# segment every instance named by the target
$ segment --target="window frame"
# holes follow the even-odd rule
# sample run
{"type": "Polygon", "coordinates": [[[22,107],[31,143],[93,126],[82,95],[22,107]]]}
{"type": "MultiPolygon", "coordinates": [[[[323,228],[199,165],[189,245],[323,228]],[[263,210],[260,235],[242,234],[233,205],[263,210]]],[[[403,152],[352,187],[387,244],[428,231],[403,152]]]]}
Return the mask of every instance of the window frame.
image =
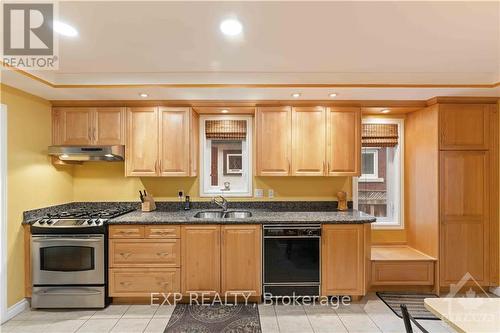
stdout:
{"type": "Polygon", "coordinates": [[[231,115],[200,115],[199,138],[200,171],[199,192],[200,197],[212,197],[216,196],[233,197],[253,197],[253,116],[231,115]],[[205,128],[205,124],[206,120],[246,120],[247,124],[246,140],[242,145],[243,170],[246,164],[248,164],[245,179],[248,186],[246,191],[231,192],[219,191],[218,192],[206,190],[206,181],[210,181],[210,175],[205,175],[206,170],[210,170],[210,157],[211,152],[206,151],[208,139],[206,139],[205,128]],[[247,163],[244,162],[246,158],[247,163]],[[248,156],[245,158],[245,154],[248,156]]]}
{"type": "MultiPolygon", "coordinates": [[[[372,229],[378,229],[401,230],[405,228],[404,213],[404,118],[366,117],[362,118],[362,123],[396,124],[398,125],[398,144],[396,149],[397,163],[399,166],[399,177],[396,177],[397,183],[396,187],[399,191],[398,195],[400,199],[395,202],[394,212],[394,216],[397,216],[397,222],[385,220],[382,218],[377,218],[377,221],[371,224],[372,229]]],[[[359,177],[353,177],[352,180],[353,206],[354,209],[358,209],[358,189],[359,177]]]]}

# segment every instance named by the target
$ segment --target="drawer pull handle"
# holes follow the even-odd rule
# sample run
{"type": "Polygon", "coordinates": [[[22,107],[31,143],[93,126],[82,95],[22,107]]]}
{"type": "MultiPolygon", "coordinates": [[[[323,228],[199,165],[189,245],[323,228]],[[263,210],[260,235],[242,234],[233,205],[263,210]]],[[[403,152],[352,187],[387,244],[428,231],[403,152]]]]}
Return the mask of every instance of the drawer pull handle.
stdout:
{"type": "Polygon", "coordinates": [[[167,235],[171,232],[165,231],[157,231],[155,232],[154,233],[154,234],[161,235],[167,235]]]}
{"type": "Polygon", "coordinates": [[[167,252],[158,252],[157,255],[160,256],[167,256],[170,254],[167,252]]]}
{"type": "Polygon", "coordinates": [[[129,286],[132,284],[129,282],[121,282],[119,283],[123,286],[129,286]]]}
{"type": "Polygon", "coordinates": [[[120,231],[118,234],[127,235],[134,234],[137,232],[133,231],[120,231]]]}
{"type": "Polygon", "coordinates": [[[124,252],[120,253],[120,255],[126,259],[132,254],[130,253],[122,253],[124,252]]]}

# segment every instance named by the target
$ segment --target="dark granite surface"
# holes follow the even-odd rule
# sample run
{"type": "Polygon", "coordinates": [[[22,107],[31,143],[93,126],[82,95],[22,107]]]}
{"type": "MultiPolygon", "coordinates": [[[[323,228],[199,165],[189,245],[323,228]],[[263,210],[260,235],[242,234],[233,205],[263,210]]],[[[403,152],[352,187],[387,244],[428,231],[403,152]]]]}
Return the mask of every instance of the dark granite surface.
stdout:
{"type": "MultiPolygon", "coordinates": [[[[203,210],[214,210],[214,205],[209,202],[192,202],[192,209],[188,211],[180,210],[182,204],[175,202],[157,202],[157,211],[145,213],[140,211],[140,204],[136,202],[76,202],[28,211],[24,212],[24,223],[29,223],[38,219],[49,213],[61,212],[69,209],[86,207],[93,208],[105,208],[114,207],[118,205],[137,208],[138,210],[110,220],[107,224],[133,224],[142,223],[165,224],[194,223],[210,224],[241,223],[248,224],[275,223],[370,223],[375,221],[374,217],[358,211],[352,210],[341,212],[336,211],[337,201],[265,201],[229,202],[229,210],[248,210],[252,212],[253,217],[242,219],[230,219],[226,218],[216,219],[201,219],[193,217],[197,212],[203,210]]],[[[349,202],[349,207],[352,207],[352,202],[349,202]]]]}

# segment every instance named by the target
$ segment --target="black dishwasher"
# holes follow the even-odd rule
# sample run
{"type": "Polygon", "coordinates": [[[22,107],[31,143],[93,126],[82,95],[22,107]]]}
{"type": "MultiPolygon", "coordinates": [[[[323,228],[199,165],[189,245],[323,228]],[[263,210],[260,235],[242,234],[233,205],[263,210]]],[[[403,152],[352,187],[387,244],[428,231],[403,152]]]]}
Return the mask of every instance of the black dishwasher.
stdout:
{"type": "Polygon", "coordinates": [[[282,225],[263,225],[263,259],[264,263],[263,276],[263,290],[265,294],[270,294],[274,297],[279,296],[319,296],[320,292],[320,249],[321,225],[282,225]]]}

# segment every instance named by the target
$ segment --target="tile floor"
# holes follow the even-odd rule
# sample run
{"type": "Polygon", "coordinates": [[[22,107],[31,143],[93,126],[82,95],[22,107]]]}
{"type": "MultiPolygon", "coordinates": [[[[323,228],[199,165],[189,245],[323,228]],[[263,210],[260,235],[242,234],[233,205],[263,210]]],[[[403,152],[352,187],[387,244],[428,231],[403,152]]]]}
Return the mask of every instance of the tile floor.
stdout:
{"type": "MultiPolygon", "coordinates": [[[[342,306],[337,309],[328,306],[314,305],[301,306],[293,305],[259,305],[259,310],[262,329],[264,333],[288,332],[307,333],[366,332],[405,333],[403,322],[374,294],[369,294],[360,301],[347,306],[342,306]]],[[[148,305],[112,305],[103,310],[93,311],[25,311],[0,327],[0,333],[69,333],[76,332],[80,333],[129,332],[162,333],[175,306],[152,307],[148,305]]],[[[449,333],[454,331],[443,322],[425,320],[420,322],[430,333],[449,333]]],[[[415,333],[420,332],[415,328],[415,333]]]]}

